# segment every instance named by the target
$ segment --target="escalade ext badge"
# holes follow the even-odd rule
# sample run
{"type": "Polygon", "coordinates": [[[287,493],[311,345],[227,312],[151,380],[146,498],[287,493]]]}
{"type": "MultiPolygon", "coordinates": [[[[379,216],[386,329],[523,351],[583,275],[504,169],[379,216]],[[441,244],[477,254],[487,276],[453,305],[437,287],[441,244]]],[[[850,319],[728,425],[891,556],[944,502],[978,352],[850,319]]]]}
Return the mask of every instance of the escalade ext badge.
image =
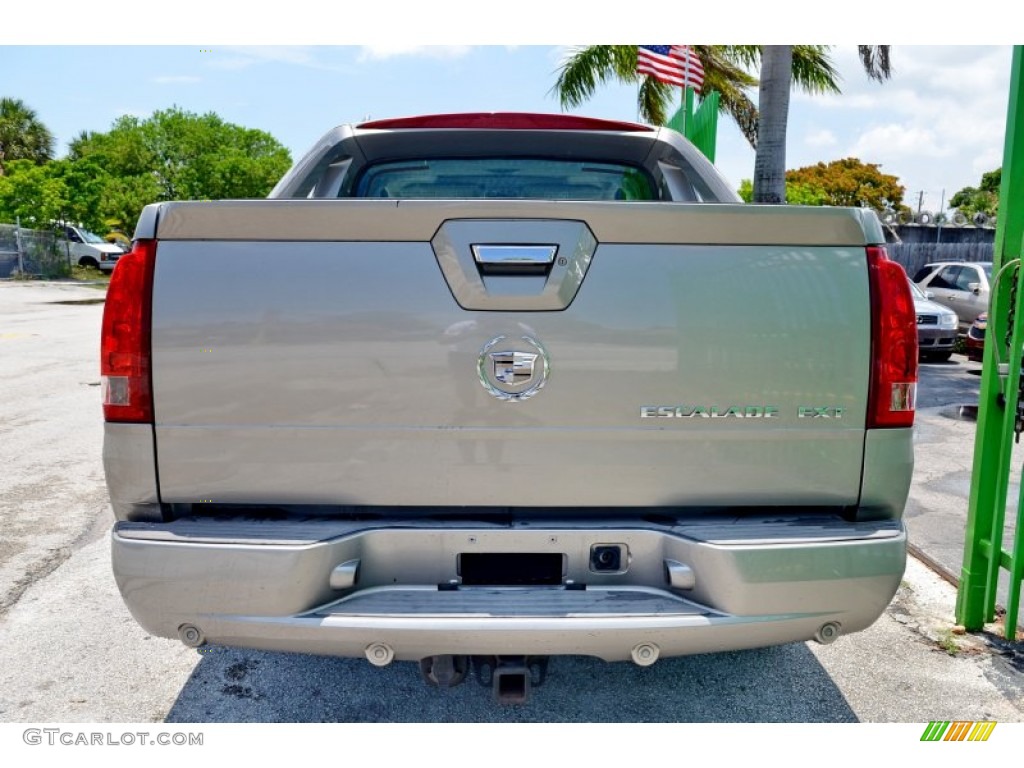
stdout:
{"type": "Polygon", "coordinates": [[[546,383],[550,370],[550,364],[547,352],[538,340],[526,335],[519,337],[518,344],[501,334],[485,344],[480,353],[478,361],[478,377],[483,387],[493,396],[501,400],[514,402],[528,399],[537,393],[546,383]],[[492,351],[496,346],[506,341],[509,346],[498,351],[492,351]],[[523,344],[530,346],[533,351],[522,351],[523,344]],[[513,346],[521,346],[514,350],[513,346]]]}

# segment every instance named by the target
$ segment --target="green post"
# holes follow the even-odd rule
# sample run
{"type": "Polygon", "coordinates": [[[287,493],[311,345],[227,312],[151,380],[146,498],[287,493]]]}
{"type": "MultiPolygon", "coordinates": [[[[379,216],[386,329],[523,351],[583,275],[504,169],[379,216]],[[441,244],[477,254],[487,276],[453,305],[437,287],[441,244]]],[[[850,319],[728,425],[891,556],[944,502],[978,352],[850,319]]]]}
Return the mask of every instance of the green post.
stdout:
{"type": "MultiPolygon", "coordinates": [[[[984,353],[970,500],[968,511],[965,549],[956,609],[956,621],[972,631],[981,629],[985,621],[993,621],[1000,566],[1008,567],[1011,581],[1006,620],[1006,638],[1014,639],[1019,606],[1020,582],[1024,565],[1024,489],[1018,501],[1017,527],[1013,549],[1009,554],[1001,548],[1024,339],[1024,269],[1008,268],[993,292],[984,353]],[[1005,375],[999,375],[996,352],[1000,362],[1006,364],[1005,375]],[[1015,317],[1010,328],[1010,311],[1015,317]]],[[[1014,46],[999,209],[993,259],[993,276],[997,276],[1004,265],[1021,257],[1024,240],[1024,58],[1024,46],[1014,46]]]]}
{"type": "Polygon", "coordinates": [[[668,127],[682,134],[695,145],[707,159],[714,164],[716,149],[719,95],[715,90],[704,95],[699,106],[694,110],[694,90],[687,86],[681,107],[670,119],[667,124],[668,127]]]}

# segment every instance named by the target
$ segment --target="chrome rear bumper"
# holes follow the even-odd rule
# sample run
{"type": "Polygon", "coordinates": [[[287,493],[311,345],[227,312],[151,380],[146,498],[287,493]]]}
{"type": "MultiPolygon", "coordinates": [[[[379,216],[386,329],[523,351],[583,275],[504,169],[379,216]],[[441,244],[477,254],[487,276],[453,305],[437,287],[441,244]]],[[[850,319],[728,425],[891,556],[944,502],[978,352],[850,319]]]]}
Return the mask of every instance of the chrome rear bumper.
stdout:
{"type": "Polygon", "coordinates": [[[112,535],[114,572],[131,613],[148,631],[196,645],[205,642],[266,649],[368,658],[375,663],[448,654],[487,655],[593,655],[609,661],[637,658],[634,649],[653,646],[655,658],[771,645],[815,638],[826,640],[866,628],[878,618],[895,593],[905,566],[906,536],[900,522],[850,523],[833,518],[773,518],[702,521],[676,525],[600,520],[481,526],[415,521],[387,524],[319,520],[303,522],[190,520],[170,524],[118,523],[112,535]],[[459,555],[467,553],[560,553],[563,565],[562,583],[550,586],[465,586],[460,583],[459,555]],[[621,544],[625,557],[621,573],[595,573],[589,568],[593,544],[621,544]]]}

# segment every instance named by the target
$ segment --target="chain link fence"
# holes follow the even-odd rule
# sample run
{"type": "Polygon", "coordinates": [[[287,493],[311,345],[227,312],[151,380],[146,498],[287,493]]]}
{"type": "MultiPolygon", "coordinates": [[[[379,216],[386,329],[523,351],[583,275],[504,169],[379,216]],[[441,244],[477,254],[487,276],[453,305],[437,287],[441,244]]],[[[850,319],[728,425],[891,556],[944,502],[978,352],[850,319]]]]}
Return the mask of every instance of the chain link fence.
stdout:
{"type": "Polygon", "coordinates": [[[36,276],[50,278],[66,276],[70,274],[70,261],[67,243],[57,232],[25,229],[16,225],[0,224],[0,278],[23,276],[36,276]]]}

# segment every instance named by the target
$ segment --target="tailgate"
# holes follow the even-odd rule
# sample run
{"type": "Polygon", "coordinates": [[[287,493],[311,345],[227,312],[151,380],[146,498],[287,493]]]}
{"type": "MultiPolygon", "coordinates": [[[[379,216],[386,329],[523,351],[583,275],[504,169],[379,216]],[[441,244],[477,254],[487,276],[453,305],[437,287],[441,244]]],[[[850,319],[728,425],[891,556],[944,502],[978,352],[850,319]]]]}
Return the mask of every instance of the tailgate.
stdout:
{"type": "Polygon", "coordinates": [[[720,205],[455,201],[371,201],[339,200],[168,204],[159,208],[152,336],[153,391],[160,491],[163,502],[461,507],[627,507],[726,505],[854,505],[859,501],[871,336],[865,244],[881,238],[861,211],[720,205]]]}

